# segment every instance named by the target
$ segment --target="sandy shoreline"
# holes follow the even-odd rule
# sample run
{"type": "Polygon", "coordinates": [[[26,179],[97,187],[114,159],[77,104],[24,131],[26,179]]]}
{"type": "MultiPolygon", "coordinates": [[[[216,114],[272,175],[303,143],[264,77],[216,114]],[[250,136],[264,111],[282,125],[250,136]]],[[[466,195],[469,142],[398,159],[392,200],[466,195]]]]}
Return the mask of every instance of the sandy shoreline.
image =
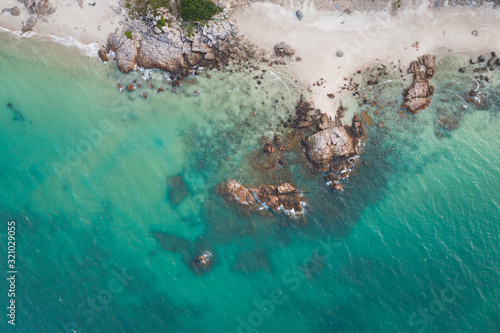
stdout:
{"type": "MultiPolygon", "coordinates": [[[[496,35],[500,20],[500,9],[493,9],[491,4],[478,8],[451,7],[429,8],[429,1],[423,1],[420,6],[404,10],[395,15],[391,15],[389,6],[385,11],[371,11],[346,13],[335,11],[316,11],[313,4],[300,6],[304,18],[300,22],[295,15],[296,8],[268,3],[251,3],[235,10],[229,18],[237,22],[240,34],[271,54],[274,45],[283,41],[291,45],[296,51],[295,55],[302,58],[301,62],[292,61],[282,69],[301,79],[302,84],[311,88],[310,98],[318,108],[333,115],[343,94],[338,92],[345,82],[344,77],[350,77],[355,71],[380,62],[387,64],[400,60],[403,67],[425,53],[442,54],[449,52],[469,53],[473,55],[500,49],[500,40],[496,35]],[[311,85],[322,78],[326,80],[325,88],[311,85]],[[327,98],[327,93],[335,93],[336,99],[327,98]],[[345,54],[340,58],[335,55],[339,49],[345,54]],[[411,45],[419,41],[418,50],[411,45]],[[477,37],[472,34],[473,30],[478,32],[477,37]]],[[[81,9],[77,0],[51,0],[58,9],[53,15],[39,18],[33,32],[65,38],[71,36],[85,44],[106,44],[107,38],[125,19],[125,10],[118,11],[120,0],[97,0],[94,7],[87,0],[81,9]]],[[[20,2],[13,0],[0,0],[0,9],[18,6],[22,14],[16,17],[7,12],[0,15],[0,26],[13,31],[20,30],[23,21],[29,17],[28,10],[20,2]]]]}
{"type": "Polygon", "coordinates": [[[348,77],[357,70],[381,62],[388,65],[399,60],[405,67],[419,56],[428,53],[436,55],[451,52],[469,53],[473,55],[500,49],[500,40],[496,34],[500,25],[500,9],[492,9],[492,5],[479,8],[447,7],[436,9],[428,8],[428,2],[413,10],[406,10],[393,17],[387,12],[355,12],[350,15],[338,12],[320,12],[311,7],[305,9],[301,8],[304,18],[300,22],[295,16],[295,9],[287,9],[277,5],[261,3],[255,3],[235,11],[232,17],[238,24],[241,33],[253,42],[271,51],[274,45],[283,41],[291,45],[296,51],[295,55],[303,59],[299,62],[293,62],[287,66],[307,85],[311,85],[311,97],[317,107],[323,111],[332,114],[338,105],[341,94],[337,94],[345,82],[343,77],[348,77]],[[326,88],[312,86],[320,77],[326,80],[326,88]],[[343,50],[344,56],[340,58],[335,55],[337,50],[343,50]],[[333,92],[337,97],[333,100],[326,96],[333,92]],[[418,50],[412,46],[416,41],[420,42],[418,50]],[[477,37],[472,34],[473,29],[478,31],[477,37]]]}
{"type": "MultiPolygon", "coordinates": [[[[87,44],[96,43],[100,45],[106,44],[108,35],[113,32],[119,26],[119,22],[125,19],[125,11],[120,4],[121,0],[83,0],[83,8],[80,8],[77,0],[51,0],[50,3],[57,7],[56,13],[43,17],[38,17],[38,21],[33,30],[35,33],[64,38],[69,37],[73,37],[83,44],[87,44]],[[88,4],[96,2],[95,7],[88,4]]],[[[0,11],[5,8],[10,8],[17,6],[20,10],[20,16],[13,16],[8,12],[4,12],[0,17],[0,26],[11,31],[20,31],[22,27],[22,22],[26,20],[31,16],[24,5],[16,0],[0,0],[0,11]]]]}

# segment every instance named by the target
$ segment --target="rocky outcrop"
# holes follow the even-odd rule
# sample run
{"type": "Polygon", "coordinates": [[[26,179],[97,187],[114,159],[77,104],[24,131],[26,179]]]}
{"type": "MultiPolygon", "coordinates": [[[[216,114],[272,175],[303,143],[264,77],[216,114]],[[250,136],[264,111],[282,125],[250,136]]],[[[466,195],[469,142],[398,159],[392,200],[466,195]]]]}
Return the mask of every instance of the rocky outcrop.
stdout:
{"type": "Polygon", "coordinates": [[[130,39],[122,33],[113,33],[108,38],[108,47],[116,53],[117,65],[120,71],[124,73],[128,73],[134,69],[135,67],[139,44],[136,40],[130,39]]]}
{"type": "Polygon", "coordinates": [[[195,256],[192,261],[192,267],[195,272],[201,275],[206,273],[212,269],[213,265],[213,256],[212,252],[208,251],[204,251],[197,255],[195,256]]]}
{"type": "Polygon", "coordinates": [[[357,160],[357,156],[361,153],[363,140],[367,137],[365,126],[358,116],[353,117],[351,126],[343,125],[342,120],[344,109],[341,105],[337,111],[336,119],[331,119],[328,115],[323,113],[319,110],[315,110],[313,104],[305,101],[301,98],[296,108],[296,117],[292,124],[303,136],[302,144],[305,150],[305,154],[315,171],[325,173],[325,178],[329,185],[335,190],[339,190],[343,189],[342,180],[348,177],[357,160]]]}
{"type": "Polygon", "coordinates": [[[298,215],[304,213],[305,201],[303,197],[297,190],[296,184],[288,183],[281,184],[277,186],[267,185],[256,187],[246,187],[234,180],[227,180],[219,185],[216,190],[218,194],[222,195],[229,201],[237,202],[239,204],[249,210],[256,210],[264,208],[275,212],[282,211],[289,215],[298,215]]]}
{"type": "Polygon", "coordinates": [[[22,3],[23,3],[28,10],[29,14],[32,15],[45,16],[53,14],[57,9],[57,7],[53,6],[50,2],[49,0],[42,0],[38,1],[34,0],[17,0],[22,3]]]}
{"type": "Polygon", "coordinates": [[[171,40],[166,41],[160,40],[150,35],[146,35],[141,40],[136,59],[137,63],[144,68],[155,68],[175,73],[176,72],[180,72],[185,65],[182,49],[183,45],[179,37],[178,39],[178,43],[171,40]]]}
{"type": "Polygon", "coordinates": [[[133,69],[136,63],[140,66],[146,68],[156,68],[176,74],[187,74],[189,70],[195,66],[214,67],[227,63],[228,59],[244,59],[250,54],[249,49],[239,43],[235,35],[237,31],[236,24],[228,20],[218,20],[209,22],[202,26],[196,26],[192,33],[187,33],[176,20],[168,27],[164,25],[161,29],[144,21],[131,21],[121,31],[117,31],[108,37],[108,48],[116,53],[119,69],[126,74],[133,69]],[[131,31],[131,38],[125,37],[125,31],[131,31]]]}
{"type": "Polygon", "coordinates": [[[413,61],[408,68],[408,73],[413,75],[414,82],[409,88],[404,91],[404,97],[405,101],[403,105],[408,111],[415,114],[429,106],[431,102],[431,98],[434,93],[434,87],[429,85],[429,81],[434,75],[434,70],[435,64],[434,59],[431,55],[427,54],[418,58],[418,61],[413,61]]]}
{"type": "Polygon", "coordinates": [[[36,17],[32,16],[27,19],[27,20],[24,24],[21,30],[23,34],[24,33],[28,31],[32,30],[32,28],[36,25],[37,21],[36,17]]]}
{"type": "Polygon", "coordinates": [[[289,45],[283,42],[280,43],[274,46],[274,50],[276,55],[279,56],[291,56],[295,54],[295,50],[289,45]]]}

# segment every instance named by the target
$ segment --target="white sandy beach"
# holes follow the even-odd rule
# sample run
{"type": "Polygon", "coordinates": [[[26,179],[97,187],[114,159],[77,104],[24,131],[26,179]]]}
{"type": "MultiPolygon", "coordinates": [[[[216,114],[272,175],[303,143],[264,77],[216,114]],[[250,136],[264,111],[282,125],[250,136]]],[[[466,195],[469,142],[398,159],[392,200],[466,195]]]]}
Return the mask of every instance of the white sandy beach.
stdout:
{"type": "Polygon", "coordinates": [[[428,53],[436,55],[451,52],[459,52],[477,55],[495,50],[500,51],[500,40],[498,33],[500,26],[500,10],[487,6],[477,9],[458,7],[448,7],[437,9],[428,8],[428,1],[416,9],[403,11],[394,17],[387,12],[356,12],[349,14],[338,12],[318,12],[311,6],[290,9],[277,5],[265,3],[253,3],[234,12],[231,19],[236,20],[240,30],[248,39],[272,52],[273,46],[280,42],[286,42],[296,50],[295,56],[302,57],[302,62],[293,62],[287,66],[305,83],[312,88],[311,98],[321,111],[333,114],[339,103],[339,89],[345,82],[343,77],[348,77],[355,71],[380,62],[387,64],[400,60],[405,67],[419,56],[428,53]],[[311,85],[321,78],[326,79],[326,88],[311,85]],[[303,12],[304,18],[299,22],[294,13],[298,8],[303,12]],[[343,50],[344,56],[340,58],[335,55],[337,50],[343,50]],[[337,97],[333,100],[327,97],[327,93],[334,93],[337,97]],[[411,46],[419,40],[419,50],[411,46]],[[478,31],[477,37],[472,34],[473,29],[478,31]]]}
{"type": "MultiPolygon", "coordinates": [[[[95,43],[102,44],[106,44],[108,35],[113,32],[119,26],[119,22],[125,19],[125,9],[120,4],[120,0],[84,0],[84,8],[80,8],[77,0],[51,0],[50,2],[58,8],[55,13],[44,18],[38,16],[38,22],[32,30],[37,33],[64,38],[69,37],[74,37],[80,42],[86,44],[95,43]],[[96,2],[95,7],[88,4],[96,2]],[[121,13],[116,13],[115,9],[119,12],[121,8],[121,13]]],[[[22,27],[22,22],[26,20],[30,17],[28,10],[22,3],[15,0],[0,0],[0,9],[16,6],[20,8],[20,15],[16,17],[7,12],[0,15],[0,26],[12,31],[20,31],[22,27]]]]}

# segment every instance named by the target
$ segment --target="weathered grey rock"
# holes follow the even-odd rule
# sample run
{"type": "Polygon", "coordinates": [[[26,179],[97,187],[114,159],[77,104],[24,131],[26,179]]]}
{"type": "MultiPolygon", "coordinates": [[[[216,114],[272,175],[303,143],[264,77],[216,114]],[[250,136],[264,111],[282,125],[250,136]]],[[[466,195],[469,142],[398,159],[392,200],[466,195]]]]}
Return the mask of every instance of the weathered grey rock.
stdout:
{"type": "Polygon", "coordinates": [[[40,16],[44,16],[53,14],[57,9],[57,7],[53,6],[50,2],[49,0],[38,0],[40,1],[32,0],[19,0],[19,2],[23,3],[28,10],[31,16],[32,15],[36,14],[40,16]]]}
{"type": "Polygon", "coordinates": [[[291,56],[295,54],[295,50],[289,45],[283,42],[282,42],[274,46],[274,48],[275,54],[278,56],[291,56]]]}
{"type": "Polygon", "coordinates": [[[20,15],[20,11],[19,7],[15,6],[11,8],[10,11],[11,15],[15,16],[19,16],[20,15]]]}
{"type": "Polygon", "coordinates": [[[179,43],[165,42],[147,36],[141,40],[139,51],[136,59],[138,64],[145,68],[155,68],[171,72],[180,72],[185,65],[185,63],[182,51],[183,44],[179,39],[179,43]]]}
{"type": "Polygon", "coordinates": [[[32,30],[32,28],[36,25],[37,21],[37,19],[33,16],[32,16],[28,18],[28,19],[24,24],[22,28],[22,33],[24,33],[28,31],[32,30]]]}
{"type": "Polygon", "coordinates": [[[196,36],[193,40],[192,44],[191,49],[194,52],[207,53],[212,51],[212,49],[208,44],[209,40],[210,39],[203,35],[199,35],[201,36],[196,36]]]}
{"type": "Polygon", "coordinates": [[[135,67],[139,44],[138,42],[132,39],[127,38],[123,33],[116,33],[111,34],[108,38],[108,44],[110,49],[116,53],[117,60],[117,64],[120,71],[124,73],[128,73],[134,69],[135,67]]]}
{"type": "Polygon", "coordinates": [[[55,7],[48,1],[50,0],[41,0],[37,3],[36,8],[36,13],[39,15],[43,16],[53,14],[57,9],[57,7],[55,7]]]}

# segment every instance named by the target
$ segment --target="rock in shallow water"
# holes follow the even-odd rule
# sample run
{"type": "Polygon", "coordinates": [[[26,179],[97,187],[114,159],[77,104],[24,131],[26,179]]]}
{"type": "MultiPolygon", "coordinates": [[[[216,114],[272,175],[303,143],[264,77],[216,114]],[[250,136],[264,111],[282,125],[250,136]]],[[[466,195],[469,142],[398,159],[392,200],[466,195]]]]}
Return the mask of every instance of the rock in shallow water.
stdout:
{"type": "Polygon", "coordinates": [[[433,77],[435,64],[434,59],[431,55],[427,54],[418,59],[418,61],[414,61],[409,65],[408,73],[413,74],[413,79],[414,81],[410,87],[403,92],[405,101],[403,105],[409,112],[416,114],[417,112],[426,108],[431,104],[431,97],[434,93],[434,87],[429,85],[429,80],[433,77]],[[425,66],[423,71],[420,66],[425,66]]]}
{"type": "Polygon", "coordinates": [[[275,211],[283,210],[286,214],[301,214],[304,212],[303,207],[305,200],[299,192],[294,184],[289,183],[285,183],[277,186],[267,185],[256,187],[246,187],[234,180],[228,180],[217,186],[217,193],[224,196],[227,200],[238,202],[241,206],[251,210],[257,210],[263,207],[275,211]]]}

